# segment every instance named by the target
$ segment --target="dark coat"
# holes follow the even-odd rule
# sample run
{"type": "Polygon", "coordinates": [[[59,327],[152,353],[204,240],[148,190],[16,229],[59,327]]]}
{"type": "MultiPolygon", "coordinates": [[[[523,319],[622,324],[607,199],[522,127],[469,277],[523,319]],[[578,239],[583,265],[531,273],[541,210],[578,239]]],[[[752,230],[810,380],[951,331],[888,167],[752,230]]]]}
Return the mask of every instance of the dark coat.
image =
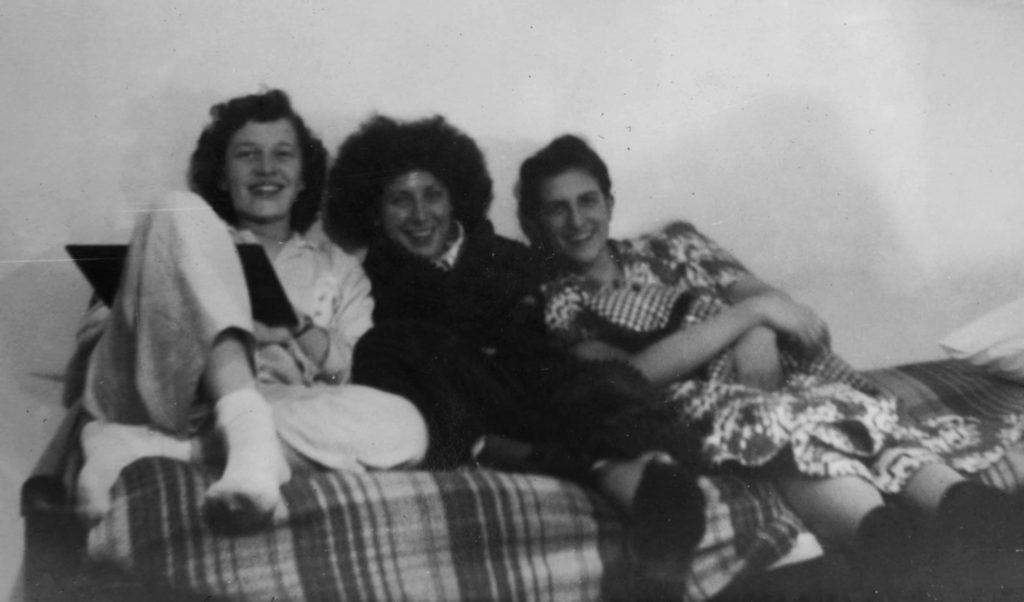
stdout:
{"type": "Polygon", "coordinates": [[[371,282],[375,301],[374,322],[380,324],[397,320],[429,323],[443,327],[462,337],[466,342],[488,353],[509,359],[547,353],[548,345],[539,303],[540,263],[537,253],[522,243],[497,235],[489,221],[485,221],[467,235],[455,267],[446,271],[421,258],[412,255],[390,241],[380,240],[370,246],[363,266],[371,282]]]}

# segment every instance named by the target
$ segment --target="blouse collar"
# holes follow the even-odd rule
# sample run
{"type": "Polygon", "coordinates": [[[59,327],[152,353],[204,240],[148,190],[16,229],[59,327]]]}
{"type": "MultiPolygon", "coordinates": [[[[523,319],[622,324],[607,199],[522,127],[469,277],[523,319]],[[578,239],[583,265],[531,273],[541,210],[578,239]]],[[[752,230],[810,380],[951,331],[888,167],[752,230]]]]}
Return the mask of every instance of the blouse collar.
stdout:
{"type": "Polygon", "coordinates": [[[450,243],[446,251],[438,258],[430,262],[434,265],[444,271],[451,271],[454,267],[458,259],[466,238],[464,229],[459,221],[456,220],[452,222],[456,229],[456,235],[455,240],[450,243]]]}

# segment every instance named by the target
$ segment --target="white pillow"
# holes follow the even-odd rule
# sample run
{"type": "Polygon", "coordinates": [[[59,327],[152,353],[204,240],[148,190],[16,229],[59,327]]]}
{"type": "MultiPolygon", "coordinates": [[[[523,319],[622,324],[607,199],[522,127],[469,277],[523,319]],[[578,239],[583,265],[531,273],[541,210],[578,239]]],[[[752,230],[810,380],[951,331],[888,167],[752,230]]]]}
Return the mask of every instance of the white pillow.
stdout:
{"type": "Polygon", "coordinates": [[[965,360],[994,375],[1024,383],[1024,299],[1019,299],[988,313],[940,340],[939,344],[951,358],[965,360]]]}

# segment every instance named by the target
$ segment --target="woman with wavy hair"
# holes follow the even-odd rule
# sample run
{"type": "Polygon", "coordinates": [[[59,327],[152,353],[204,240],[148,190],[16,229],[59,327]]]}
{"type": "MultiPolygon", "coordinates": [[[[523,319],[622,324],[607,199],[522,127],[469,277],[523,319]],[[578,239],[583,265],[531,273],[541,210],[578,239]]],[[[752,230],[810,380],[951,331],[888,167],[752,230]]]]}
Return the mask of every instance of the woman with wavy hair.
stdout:
{"type": "Polygon", "coordinates": [[[153,455],[208,461],[214,447],[226,448],[224,473],[206,492],[206,507],[215,523],[232,529],[259,526],[280,503],[280,485],[289,479],[290,468],[312,466],[354,470],[392,467],[418,462],[427,443],[422,419],[408,401],[382,392],[348,384],[353,345],[373,325],[369,283],[357,260],[308,230],[319,214],[326,168],[326,151],[280,90],[272,90],[217,103],[192,155],[189,174],[192,193],[170,193],[135,225],[120,286],[111,308],[93,305],[81,331],[71,370],[85,376],[71,383],[66,397],[80,400],[95,420],[86,425],[82,438],[86,462],[79,479],[80,501],[87,516],[99,516],[109,503],[109,489],[122,468],[138,457],[153,455]],[[299,321],[288,326],[266,324],[256,321],[236,244],[260,245],[268,257],[299,321]],[[214,414],[216,438],[197,425],[197,417],[214,414]]]}

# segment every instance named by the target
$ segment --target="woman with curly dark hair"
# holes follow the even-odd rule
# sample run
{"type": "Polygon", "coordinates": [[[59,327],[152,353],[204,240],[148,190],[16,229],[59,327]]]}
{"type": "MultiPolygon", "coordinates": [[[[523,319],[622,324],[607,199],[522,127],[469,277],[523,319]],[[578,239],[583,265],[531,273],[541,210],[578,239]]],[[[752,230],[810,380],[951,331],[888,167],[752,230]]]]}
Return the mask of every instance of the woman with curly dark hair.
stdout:
{"type": "Polygon", "coordinates": [[[539,282],[539,259],[522,243],[497,235],[486,215],[492,199],[492,186],[483,155],[473,140],[440,117],[403,122],[377,115],[342,143],[328,179],[327,226],[346,246],[366,246],[364,268],[373,285],[376,326],[358,342],[353,361],[353,380],[402,395],[417,404],[428,425],[429,443],[424,466],[447,469],[473,460],[473,449],[481,441],[526,441],[533,445],[525,464],[597,487],[632,518],[634,549],[645,562],[678,567],[689,558],[705,527],[703,496],[687,466],[692,452],[688,435],[678,430],[660,408],[649,403],[649,386],[638,372],[623,364],[575,362],[548,345],[534,296],[539,282]]]}
{"type": "Polygon", "coordinates": [[[102,513],[109,502],[109,489],[121,468],[140,456],[157,455],[198,460],[210,446],[199,442],[206,432],[193,429],[195,413],[211,406],[227,455],[225,473],[207,490],[207,509],[228,527],[256,526],[273,511],[292,467],[321,466],[337,469],[387,468],[420,460],[426,445],[424,421],[408,401],[383,392],[347,384],[353,346],[373,322],[369,283],[358,262],[323,237],[307,233],[318,215],[326,169],[326,151],[280,90],[272,90],[217,103],[192,155],[189,176],[193,193],[172,193],[136,224],[118,293],[109,309],[99,304],[90,309],[73,362],[84,375],[80,389],[71,383],[67,399],[79,399],[93,418],[81,436],[86,459],[79,482],[82,511],[90,517],[102,513]],[[299,320],[290,324],[264,324],[256,319],[236,245],[243,243],[262,246],[299,320]]]}

